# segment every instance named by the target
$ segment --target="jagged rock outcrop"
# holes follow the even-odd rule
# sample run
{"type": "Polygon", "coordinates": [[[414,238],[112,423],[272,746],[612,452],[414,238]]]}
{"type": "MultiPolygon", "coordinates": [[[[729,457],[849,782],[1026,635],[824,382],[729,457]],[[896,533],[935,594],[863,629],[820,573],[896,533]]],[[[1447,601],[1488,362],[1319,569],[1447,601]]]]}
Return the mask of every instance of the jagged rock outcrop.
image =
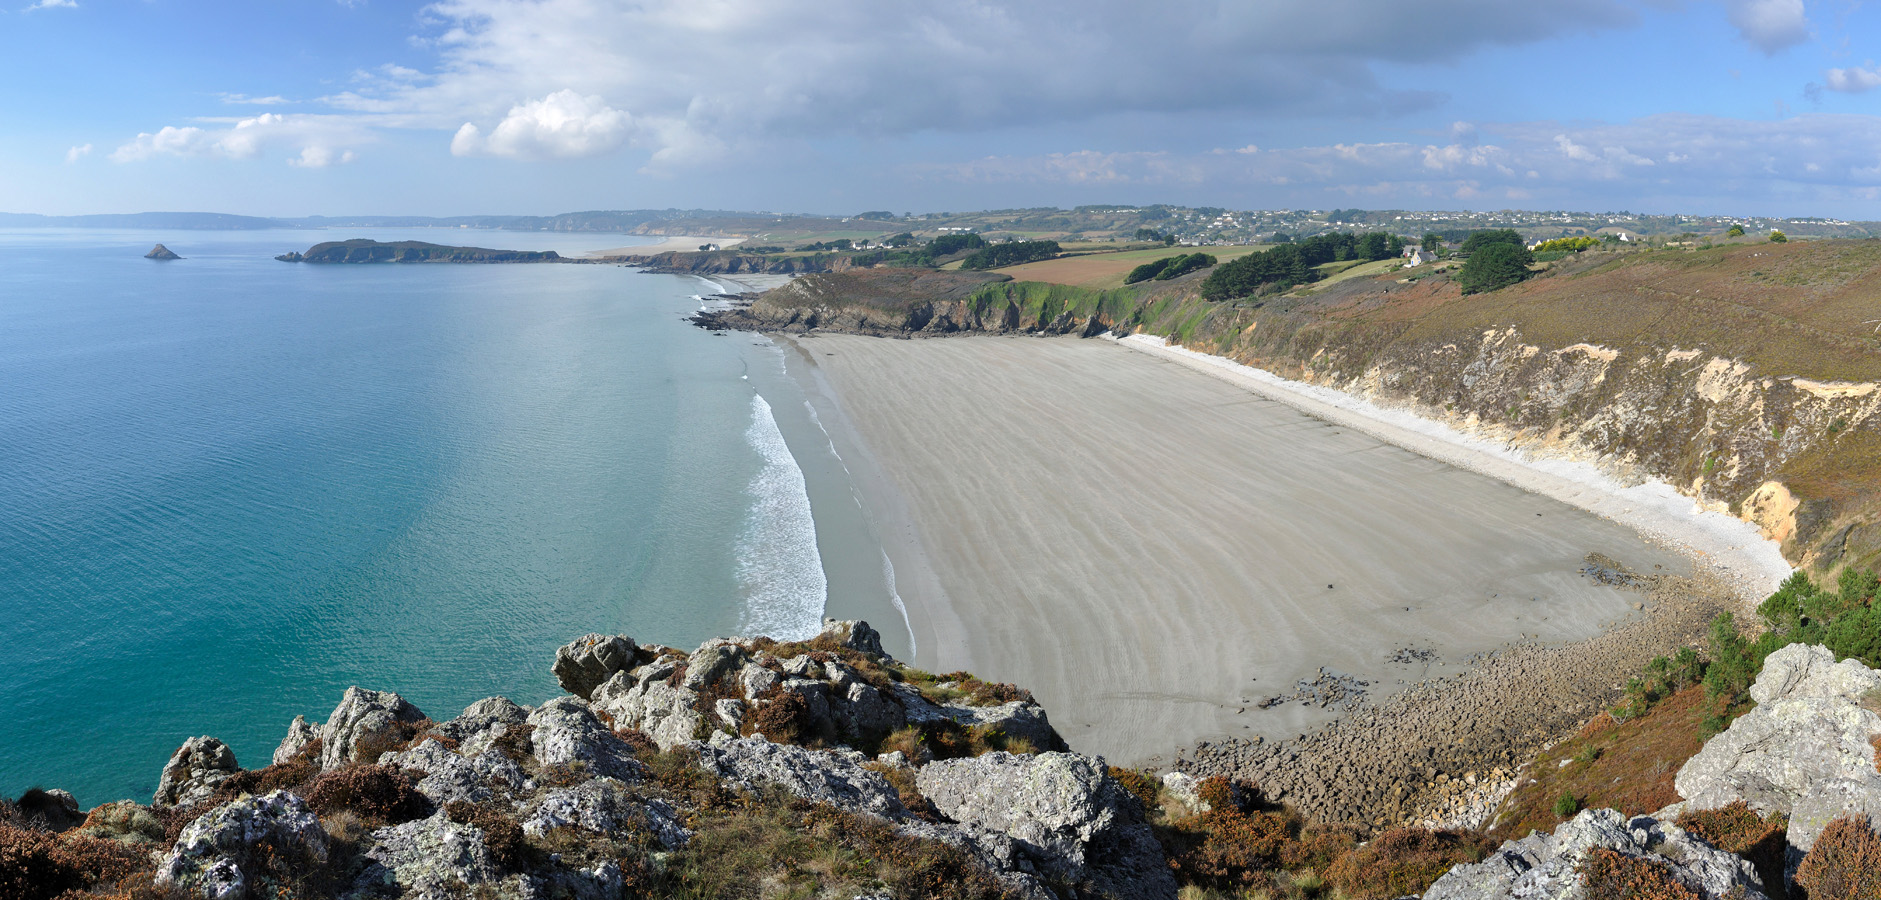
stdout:
{"type": "Polygon", "coordinates": [[[290,724],[287,734],[272,754],[271,761],[274,765],[284,763],[300,752],[306,745],[319,738],[319,727],[311,723],[302,715],[297,715],[290,724]]]}
{"type": "Polygon", "coordinates": [[[1881,674],[1851,659],[1838,663],[1825,647],[1795,644],[1771,653],[1750,693],[1757,706],[1708,743],[1681,768],[1674,781],[1687,809],[1714,809],[1741,799],[1762,814],[1781,813],[1790,817],[1788,839],[1794,856],[1808,850],[1828,822],[1844,814],[1863,815],[1881,827],[1881,774],[1876,767],[1876,748],[1870,741],[1881,734],[1881,714],[1862,706],[1864,697],[1881,695],[1881,674]]]}
{"type": "Polygon", "coordinates": [[[1107,774],[1102,759],[1057,752],[1026,756],[997,752],[969,759],[935,761],[922,768],[916,778],[920,790],[942,814],[959,823],[1007,835],[1042,873],[1071,882],[1089,882],[1100,895],[1124,898],[1173,898],[1178,888],[1136,799],[1107,774]]]}
{"type": "Polygon", "coordinates": [[[317,817],[297,795],[278,790],[264,796],[243,798],[212,810],[184,828],[173,848],[158,866],[157,880],[160,885],[172,885],[212,900],[243,897],[255,880],[267,872],[268,862],[325,862],[330,842],[317,817]]]}
{"type": "Polygon", "coordinates": [[[564,690],[585,700],[592,699],[593,691],[616,673],[626,671],[635,665],[638,647],[631,637],[624,635],[605,636],[597,633],[590,633],[558,649],[551,670],[564,690]]]}
{"type": "Polygon", "coordinates": [[[772,743],[759,737],[695,745],[701,767],[731,785],[750,792],[763,783],[774,783],[811,802],[827,803],[846,810],[868,812],[890,820],[904,817],[907,813],[895,790],[880,773],[861,768],[868,758],[853,751],[839,750],[819,751],[772,743]]]}
{"type": "Polygon", "coordinates": [[[1427,900],[1606,900],[1589,892],[1583,881],[1582,869],[1592,850],[1601,847],[1632,859],[1648,861],[1704,900],[1759,900],[1767,896],[1750,862],[1713,848],[1674,825],[1643,816],[1629,820],[1610,809],[1585,810],[1549,834],[1537,834],[1505,844],[1481,863],[1456,867],[1438,879],[1422,897],[1427,900]]]}
{"type": "Polygon", "coordinates": [[[601,723],[585,702],[575,697],[559,697],[545,703],[529,715],[526,723],[534,728],[530,735],[532,752],[542,766],[578,767],[590,774],[625,780],[638,780],[645,775],[645,766],[634,758],[630,747],[601,723]]]}
{"type": "Polygon", "coordinates": [[[493,697],[477,701],[469,706],[458,716],[450,721],[434,727],[431,732],[457,742],[459,753],[467,757],[474,757],[488,750],[503,737],[526,723],[531,710],[502,697],[493,697]]]}
{"type": "Polygon", "coordinates": [[[148,259],[168,261],[169,260],[179,260],[183,258],[178,255],[161,243],[157,243],[154,248],[143,256],[148,259]]]}
{"type": "Polygon", "coordinates": [[[189,805],[209,798],[221,782],[241,771],[232,750],[219,739],[203,736],[188,739],[172,756],[162,771],[152,805],[159,807],[189,805]]]}
{"type": "Polygon", "coordinates": [[[319,732],[322,743],[320,761],[323,770],[331,770],[390,749],[389,744],[397,738],[399,724],[411,725],[427,718],[422,712],[395,693],[363,689],[355,686],[347,689],[341,701],[319,732]]]}

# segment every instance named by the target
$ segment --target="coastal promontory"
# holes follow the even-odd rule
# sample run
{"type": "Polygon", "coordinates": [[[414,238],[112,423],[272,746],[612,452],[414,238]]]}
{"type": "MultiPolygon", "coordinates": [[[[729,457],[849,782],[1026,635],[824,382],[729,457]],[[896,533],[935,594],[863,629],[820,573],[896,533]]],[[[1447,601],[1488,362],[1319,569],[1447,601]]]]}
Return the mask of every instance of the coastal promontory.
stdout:
{"type": "Polygon", "coordinates": [[[562,258],[554,251],[521,251],[449,246],[417,241],[383,242],[367,239],[318,243],[304,253],[292,252],[275,257],[283,262],[339,263],[532,263],[559,262],[562,258]]]}

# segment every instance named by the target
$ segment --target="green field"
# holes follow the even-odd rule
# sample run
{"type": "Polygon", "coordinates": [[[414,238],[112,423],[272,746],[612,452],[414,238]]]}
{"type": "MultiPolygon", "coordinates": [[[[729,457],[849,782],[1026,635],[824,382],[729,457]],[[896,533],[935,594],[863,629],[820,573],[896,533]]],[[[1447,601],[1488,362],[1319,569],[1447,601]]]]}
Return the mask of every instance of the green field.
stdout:
{"type": "Polygon", "coordinates": [[[1137,266],[1160,259],[1200,251],[1214,256],[1222,262],[1268,248],[1268,244],[1222,247],[1155,247],[1148,249],[1073,255],[996,270],[1018,281],[1030,281],[1099,289],[1121,288],[1129,272],[1137,266]]]}

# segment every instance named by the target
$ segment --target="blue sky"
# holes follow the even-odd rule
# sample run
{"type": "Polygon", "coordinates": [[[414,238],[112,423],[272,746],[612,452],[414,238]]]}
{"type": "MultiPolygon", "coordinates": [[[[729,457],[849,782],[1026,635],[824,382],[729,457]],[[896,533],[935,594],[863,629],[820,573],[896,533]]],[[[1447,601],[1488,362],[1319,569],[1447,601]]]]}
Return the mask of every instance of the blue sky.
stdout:
{"type": "Polygon", "coordinates": [[[264,215],[532,213],[667,206],[838,212],[1162,201],[1235,207],[1551,208],[1881,218],[1881,9],[1849,0],[1616,0],[1376,2],[1372,0],[926,2],[841,0],[295,0],[11,0],[0,21],[0,211],[64,214],[189,209],[264,215]]]}

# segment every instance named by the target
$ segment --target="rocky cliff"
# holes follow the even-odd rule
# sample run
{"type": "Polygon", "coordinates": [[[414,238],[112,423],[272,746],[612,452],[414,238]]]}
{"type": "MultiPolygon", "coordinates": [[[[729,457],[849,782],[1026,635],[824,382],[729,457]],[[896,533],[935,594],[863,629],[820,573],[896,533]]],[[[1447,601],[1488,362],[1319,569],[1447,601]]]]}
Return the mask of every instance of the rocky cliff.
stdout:
{"type": "Polygon", "coordinates": [[[650,255],[628,256],[608,259],[637,266],[654,273],[699,275],[776,274],[790,275],[850,270],[853,266],[851,256],[838,254],[819,254],[807,256],[770,256],[740,253],[735,251],[691,252],[676,251],[650,255]]]}

